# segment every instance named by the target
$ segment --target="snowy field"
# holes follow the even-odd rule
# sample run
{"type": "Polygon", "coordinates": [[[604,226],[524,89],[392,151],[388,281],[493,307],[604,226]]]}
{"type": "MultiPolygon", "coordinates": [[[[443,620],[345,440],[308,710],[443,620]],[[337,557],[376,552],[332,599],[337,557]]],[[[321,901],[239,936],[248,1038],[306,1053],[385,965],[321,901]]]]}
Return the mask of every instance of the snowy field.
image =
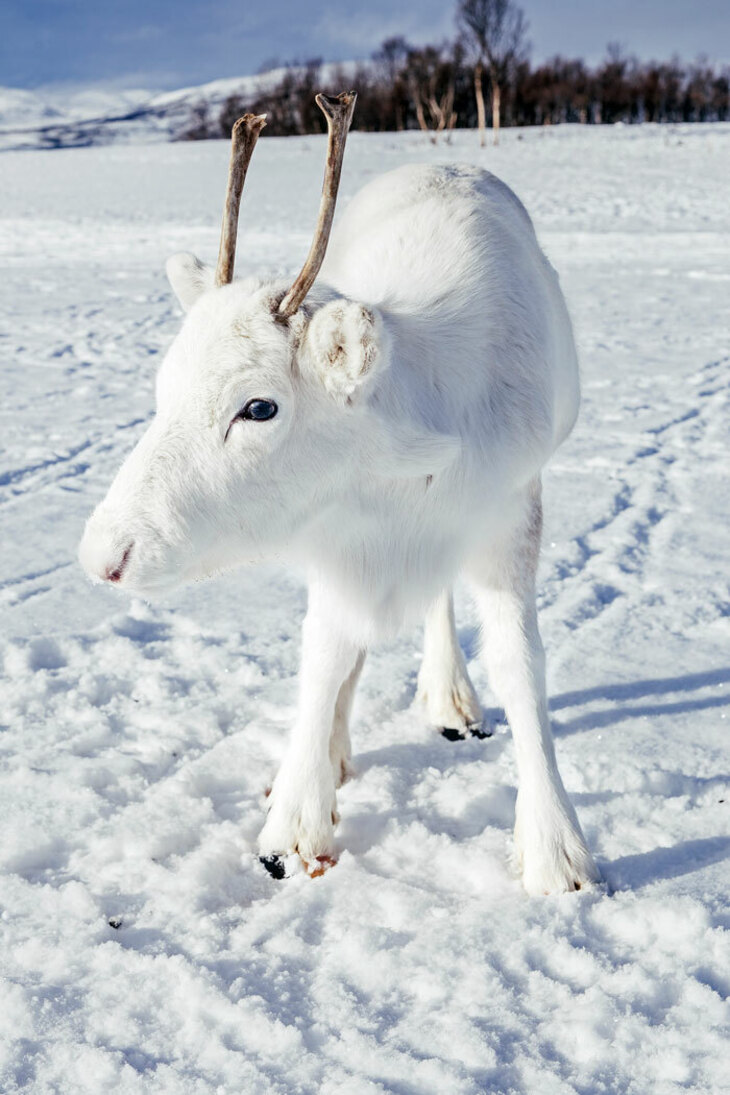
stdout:
{"type": "MultiPolygon", "coordinates": [[[[583,414],[546,476],[546,533],[539,600],[561,771],[609,890],[528,900],[509,866],[516,772],[512,744],[477,659],[475,616],[463,590],[456,599],[460,636],[496,734],[486,741],[448,742],[427,726],[413,703],[421,633],[372,651],[353,718],[356,778],[340,791],[339,865],[319,879],[272,880],[253,854],[265,798],[292,718],[304,589],[298,576],[273,570],[242,572],[152,606],[88,584],[74,558],[83,523],[152,413],[154,372],[180,320],[162,271],[165,257],[182,247],[215,258],[228,152],[224,142],[6,154],[0,160],[1,333],[0,584],[1,639],[0,842],[0,1091],[174,1095],[475,1095],[479,1093],[659,1095],[729,1091],[730,623],[728,556],[730,377],[730,126],[507,132],[499,149],[478,150],[474,133],[457,133],[451,146],[431,147],[418,134],[350,137],[343,181],[343,203],[369,176],[408,161],[470,160],[493,169],[520,194],[561,277],[576,325],[584,377],[583,414]]],[[[323,165],[322,139],[262,140],[252,164],[244,200],[238,270],[295,271],[309,245],[323,165]]]]}

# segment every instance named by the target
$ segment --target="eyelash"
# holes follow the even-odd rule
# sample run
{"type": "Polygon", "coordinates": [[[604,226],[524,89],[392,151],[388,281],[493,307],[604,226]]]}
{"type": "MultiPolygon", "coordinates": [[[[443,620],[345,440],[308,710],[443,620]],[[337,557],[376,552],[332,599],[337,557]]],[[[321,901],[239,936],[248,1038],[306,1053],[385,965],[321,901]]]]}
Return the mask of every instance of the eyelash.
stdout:
{"type": "Polygon", "coordinates": [[[278,405],[272,400],[260,398],[253,398],[247,402],[243,408],[236,414],[229,424],[224,440],[226,440],[234,423],[240,419],[248,421],[263,422],[271,420],[278,413],[278,405]],[[267,413],[257,415],[254,411],[257,405],[261,408],[265,408],[267,413]]]}

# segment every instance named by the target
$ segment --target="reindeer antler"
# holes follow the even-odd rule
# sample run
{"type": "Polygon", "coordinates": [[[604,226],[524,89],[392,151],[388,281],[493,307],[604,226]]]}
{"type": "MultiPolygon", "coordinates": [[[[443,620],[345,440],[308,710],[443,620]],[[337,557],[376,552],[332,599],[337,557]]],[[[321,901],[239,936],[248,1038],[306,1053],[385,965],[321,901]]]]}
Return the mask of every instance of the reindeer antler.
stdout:
{"type": "Polygon", "coordinates": [[[351,123],[357,97],[355,91],[341,93],[336,98],[320,94],[316,96],[317,104],[326,116],[328,128],[328,140],[327,157],[318,221],[309,253],[302,269],[291,288],[281,302],[278,309],[279,316],[287,318],[295,314],[312,286],[324,260],[333,220],[347,134],[351,123]]]}
{"type": "Polygon", "coordinates": [[[231,153],[218,260],[215,276],[215,285],[220,286],[230,283],[233,278],[240,204],[242,191],[248,167],[257,139],[266,122],[266,115],[255,116],[249,113],[238,119],[233,126],[232,133],[231,153]]]}

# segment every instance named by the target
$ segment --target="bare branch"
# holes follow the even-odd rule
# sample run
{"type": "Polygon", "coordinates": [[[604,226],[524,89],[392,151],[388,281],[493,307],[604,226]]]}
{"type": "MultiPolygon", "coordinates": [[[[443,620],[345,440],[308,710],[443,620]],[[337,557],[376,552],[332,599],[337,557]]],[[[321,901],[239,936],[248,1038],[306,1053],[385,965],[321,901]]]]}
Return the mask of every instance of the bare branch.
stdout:
{"type": "Polygon", "coordinates": [[[257,139],[266,122],[266,115],[246,114],[235,122],[232,131],[231,153],[218,260],[215,276],[215,285],[220,286],[230,283],[233,278],[239,214],[242,191],[248,167],[257,139]]]}
{"type": "Polygon", "coordinates": [[[301,272],[279,306],[278,314],[285,319],[295,314],[308,293],[318,274],[325,256],[333,220],[346,140],[354,111],[357,96],[354,91],[340,93],[336,98],[320,94],[316,96],[317,104],[326,116],[328,128],[327,158],[318,220],[310,250],[301,272]]]}
{"type": "Polygon", "coordinates": [[[487,65],[492,91],[492,107],[494,138],[496,144],[499,127],[502,85],[508,81],[515,68],[526,55],[529,48],[526,39],[528,25],[522,11],[513,0],[460,0],[457,10],[457,22],[466,45],[475,61],[475,85],[481,144],[484,145],[484,112],[482,82],[482,66],[487,65]]]}
{"type": "Polygon", "coordinates": [[[512,0],[460,0],[457,11],[457,21],[465,42],[475,61],[487,62],[497,78],[503,81],[509,67],[523,58],[529,48],[526,41],[528,25],[523,12],[512,0]]]}
{"type": "Polygon", "coordinates": [[[451,129],[456,122],[453,109],[456,89],[455,80],[459,63],[457,51],[447,52],[446,47],[437,48],[428,46],[421,49],[411,49],[408,54],[406,72],[408,89],[420,129],[431,135],[431,142],[437,143],[439,133],[446,129],[451,129]]]}

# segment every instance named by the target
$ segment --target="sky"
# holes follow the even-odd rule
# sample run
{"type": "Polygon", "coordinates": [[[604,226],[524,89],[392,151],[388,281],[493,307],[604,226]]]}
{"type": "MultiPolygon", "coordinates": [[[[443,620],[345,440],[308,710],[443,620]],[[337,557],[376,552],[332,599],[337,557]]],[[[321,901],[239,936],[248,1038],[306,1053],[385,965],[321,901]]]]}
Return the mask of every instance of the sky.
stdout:
{"type": "MultiPolygon", "coordinates": [[[[339,0],[277,0],[257,4],[244,0],[0,0],[0,85],[30,88],[57,83],[94,84],[167,89],[256,72],[270,62],[317,57],[330,61],[366,58],[386,37],[401,33],[415,45],[454,36],[453,4],[448,0],[339,0]]],[[[604,55],[607,43],[614,40],[639,57],[665,59],[676,53],[688,61],[703,52],[715,61],[730,62],[730,2],[724,0],[522,0],[529,23],[533,60],[539,61],[558,52],[596,62],[604,55]]]]}

